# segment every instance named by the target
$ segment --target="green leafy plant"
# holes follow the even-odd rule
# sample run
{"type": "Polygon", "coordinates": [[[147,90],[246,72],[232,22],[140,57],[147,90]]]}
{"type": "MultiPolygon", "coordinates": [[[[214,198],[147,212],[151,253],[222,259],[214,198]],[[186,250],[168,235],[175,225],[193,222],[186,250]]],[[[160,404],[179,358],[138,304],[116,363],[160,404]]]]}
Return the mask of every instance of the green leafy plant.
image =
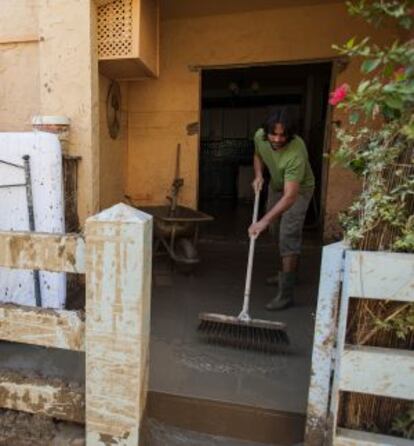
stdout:
{"type": "MultiPolygon", "coordinates": [[[[340,85],[331,95],[330,104],[342,110],[347,115],[347,124],[336,131],[339,144],[334,160],[354,172],[361,180],[362,191],[351,206],[341,217],[345,238],[354,249],[414,252],[414,40],[411,35],[414,25],[414,0],[357,0],[347,3],[349,12],[362,18],[377,27],[393,26],[398,30],[399,40],[382,46],[376,44],[368,37],[360,39],[352,38],[343,45],[334,47],[342,55],[359,62],[363,79],[353,89],[347,84],[340,85]]],[[[409,302],[393,302],[358,299],[354,304],[351,322],[352,330],[348,335],[356,340],[358,344],[412,349],[414,338],[414,304],[409,302]]],[[[408,403],[393,399],[351,393],[342,407],[346,427],[354,422],[356,428],[363,428],[412,439],[414,434],[414,411],[408,403]]]]}
{"type": "Polygon", "coordinates": [[[348,10],[351,15],[357,15],[361,16],[371,23],[377,26],[381,25],[383,21],[390,17],[398,21],[400,26],[408,30],[413,26],[413,19],[412,14],[407,14],[407,9],[410,13],[410,9],[412,6],[412,2],[399,0],[377,1],[373,1],[368,8],[366,0],[361,0],[356,2],[348,2],[348,10]]]}
{"type": "Polygon", "coordinates": [[[374,324],[378,329],[382,329],[386,331],[392,331],[396,334],[397,338],[404,340],[414,331],[414,303],[406,303],[401,306],[396,310],[392,316],[387,318],[383,319],[378,318],[373,315],[374,324]]]}
{"type": "Polygon", "coordinates": [[[400,436],[407,439],[414,439],[414,405],[412,405],[407,411],[395,417],[392,424],[392,431],[390,432],[400,436]]]}
{"type": "Polygon", "coordinates": [[[356,2],[347,2],[350,14],[361,16],[371,23],[378,26],[386,21],[401,26],[406,34],[406,39],[381,47],[373,43],[368,37],[359,41],[354,37],[343,45],[334,47],[341,55],[361,59],[361,72],[364,77],[354,91],[348,84],[343,84],[331,93],[330,104],[347,112],[348,122],[346,128],[337,130],[339,147],[334,156],[335,160],[353,171],[362,181],[362,192],[356,201],[341,217],[345,237],[354,248],[414,252],[414,225],[412,216],[414,205],[414,170],[413,166],[414,124],[414,41],[409,35],[414,26],[414,0],[361,0],[356,2]]]}

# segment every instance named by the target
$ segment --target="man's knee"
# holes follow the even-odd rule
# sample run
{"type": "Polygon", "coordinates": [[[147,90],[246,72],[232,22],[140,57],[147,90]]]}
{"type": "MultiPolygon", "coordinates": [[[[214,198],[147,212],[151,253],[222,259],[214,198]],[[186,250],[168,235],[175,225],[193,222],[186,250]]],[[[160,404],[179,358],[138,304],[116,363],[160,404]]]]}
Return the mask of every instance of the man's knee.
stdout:
{"type": "Polygon", "coordinates": [[[283,257],[293,255],[300,255],[302,246],[302,234],[298,235],[300,236],[291,237],[287,237],[285,236],[280,238],[280,242],[279,247],[280,256],[283,257]]]}
{"type": "Polygon", "coordinates": [[[303,230],[305,217],[305,214],[291,214],[286,216],[284,215],[281,222],[280,229],[280,235],[279,239],[280,247],[280,251],[281,255],[299,255],[301,251],[303,230]]]}

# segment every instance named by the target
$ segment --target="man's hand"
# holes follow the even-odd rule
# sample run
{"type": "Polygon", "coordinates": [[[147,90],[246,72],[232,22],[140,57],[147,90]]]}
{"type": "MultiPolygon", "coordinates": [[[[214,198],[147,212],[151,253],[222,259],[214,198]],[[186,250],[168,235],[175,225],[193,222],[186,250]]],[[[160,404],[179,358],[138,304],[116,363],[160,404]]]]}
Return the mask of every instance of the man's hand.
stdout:
{"type": "Polygon", "coordinates": [[[260,192],[263,186],[264,180],[262,176],[256,176],[253,182],[252,181],[252,186],[255,193],[256,193],[260,192]]]}
{"type": "Polygon", "coordinates": [[[255,223],[254,223],[249,227],[248,232],[250,237],[252,237],[256,238],[269,226],[269,222],[265,220],[262,219],[255,223]]]}
{"type": "Polygon", "coordinates": [[[294,204],[296,200],[299,193],[299,183],[291,181],[285,183],[284,189],[284,193],[281,199],[256,223],[251,225],[248,231],[250,236],[257,238],[263,230],[267,228],[270,224],[272,222],[281,215],[294,204]]]}

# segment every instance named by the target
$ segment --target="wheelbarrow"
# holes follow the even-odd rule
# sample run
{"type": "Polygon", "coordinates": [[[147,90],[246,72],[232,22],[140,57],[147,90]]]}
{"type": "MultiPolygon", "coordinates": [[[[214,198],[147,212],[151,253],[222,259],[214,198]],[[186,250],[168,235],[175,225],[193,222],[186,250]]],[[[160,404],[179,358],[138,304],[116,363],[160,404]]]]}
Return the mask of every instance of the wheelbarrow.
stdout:
{"type": "Polygon", "coordinates": [[[213,217],[202,212],[186,207],[177,205],[172,213],[170,205],[160,206],[155,206],[139,207],[139,209],[153,216],[154,227],[154,255],[158,255],[166,252],[174,263],[180,266],[186,265],[185,270],[190,271],[200,262],[197,247],[199,232],[199,224],[212,221],[213,217]]]}
{"type": "Polygon", "coordinates": [[[131,205],[137,207],[141,210],[153,216],[154,242],[154,255],[162,254],[166,252],[174,263],[184,272],[191,272],[200,261],[197,249],[200,222],[201,223],[212,221],[213,217],[204,213],[184,206],[178,205],[178,196],[180,189],[184,186],[184,181],[179,174],[181,144],[177,144],[175,171],[175,176],[171,186],[171,195],[166,198],[171,201],[169,205],[150,206],[142,207],[135,206],[133,199],[126,194],[125,197],[131,205]]]}

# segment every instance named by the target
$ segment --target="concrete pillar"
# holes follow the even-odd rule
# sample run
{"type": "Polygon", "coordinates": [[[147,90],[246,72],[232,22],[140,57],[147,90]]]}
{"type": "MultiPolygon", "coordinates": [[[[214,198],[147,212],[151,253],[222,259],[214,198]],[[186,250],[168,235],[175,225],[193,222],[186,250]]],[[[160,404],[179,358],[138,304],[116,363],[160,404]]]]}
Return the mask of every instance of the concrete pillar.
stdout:
{"type": "Polygon", "coordinates": [[[82,157],[79,167],[79,198],[78,211],[81,223],[89,216],[97,212],[99,208],[99,142],[98,89],[98,69],[96,35],[96,6],[94,0],[40,0],[39,5],[39,32],[41,39],[39,46],[40,115],[64,115],[71,119],[71,131],[69,145],[69,154],[82,157]]]}
{"type": "Polygon", "coordinates": [[[32,118],[32,126],[34,130],[52,133],[57,135],[60,142],[63,156],[68,154],[69,135],[70,127],[70,120],[68,117],[59,115],[55,116],[41,116],[37,115],[32,118]]]}
{"type": "Polygon", "coordinates": [[[139,428],[146,402],[149,359],[150,305],[152,253],[152,217],[124,204],[118,204],[86,220],[86,336],[85,340],[86,354],[86,437],[88,446],[103,445],[114,445],[137,446],[139,441],[139,428]]]}

